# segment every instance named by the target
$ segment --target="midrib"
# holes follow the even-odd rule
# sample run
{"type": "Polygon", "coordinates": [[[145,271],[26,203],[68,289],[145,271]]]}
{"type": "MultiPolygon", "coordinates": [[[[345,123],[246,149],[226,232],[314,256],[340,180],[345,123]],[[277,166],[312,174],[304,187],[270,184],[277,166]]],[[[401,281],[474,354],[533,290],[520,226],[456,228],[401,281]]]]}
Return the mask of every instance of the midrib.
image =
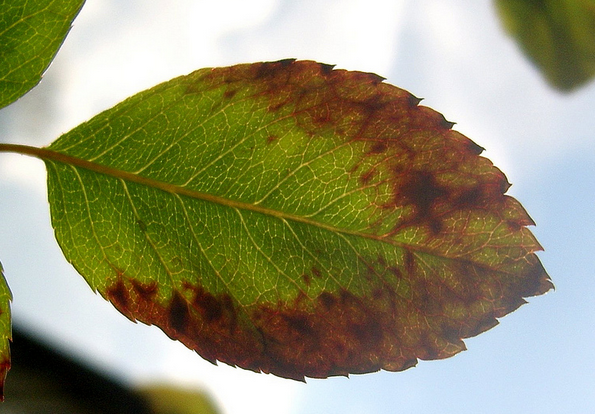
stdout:
{"type": "Polygon", "coordinates": [[[158,189],[166,192],[214,203],[231,208],[258,213],[269,216],[317,227],[331,232],[371,239],[406,248],[411,247],[394,240],[367,233],[337,227],[314,220],[310,218],[265,207],[258,205],[230,199],[190,189],[177,185],[161,181],[100,164],[49,149],[15,144],[0,144],[0,152],[12,152],[35,157],[45,161],[53,161],[91,171],[112,177],[158,189]]]}

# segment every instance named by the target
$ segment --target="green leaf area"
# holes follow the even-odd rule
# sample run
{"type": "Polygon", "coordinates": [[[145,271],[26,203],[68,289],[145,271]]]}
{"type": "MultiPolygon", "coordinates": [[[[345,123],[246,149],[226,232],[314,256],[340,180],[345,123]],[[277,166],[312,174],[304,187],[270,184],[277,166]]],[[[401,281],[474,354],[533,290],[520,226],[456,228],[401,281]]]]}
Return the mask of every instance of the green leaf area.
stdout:
{"type": "Polygon", "coordinates": [[[4,387],[6,376],[11,367],[10,344],[10,340],[12,336],[11,320],[10,303],[12,299],[12,295],[4,277],[4,271],[0,262],[0,401],[4,401],[4,387]]]}
{"type": "Polygon", "coordinates": [[[69,30],[72,22],[83,4],[84,0],[0,0],[0,108],[10,104],[34,87],[40,80],[43,73],[53,59],[69,30]]]}
{"type": "Polygon", "coordinates": [[[560,90],[569,91],[578,87],[592,79],[595,74],[595,0],[497,0],[496,5],[504,25],[509,33],[515,38],[529,58],[534,62],[551,85],[560,90]]]}
{"type": "Polygon", "coordinates": [[[201,70],[175,79],[138,94],[62,136],[42,152],[47,164],[50,208],[55,234],[66,257],[91,285],[130,319],[160,326],[165,333],[197,351],[203,358],[296,379],[409,368],[420,359],[446,358],[464,349],[463,339],[495,326],[496,319],[524,304],[523,297],[542,294],[553,286],[534,252],[541,248],[526,226],[533,223],[517,200],[503,194],[509,185],[503,174],[479,154],[482,148],[450,128],[452,124],[431,109],[418,106],[419,99],[371,74],[338,70],[316,62],[289,60],[201,70]]]}

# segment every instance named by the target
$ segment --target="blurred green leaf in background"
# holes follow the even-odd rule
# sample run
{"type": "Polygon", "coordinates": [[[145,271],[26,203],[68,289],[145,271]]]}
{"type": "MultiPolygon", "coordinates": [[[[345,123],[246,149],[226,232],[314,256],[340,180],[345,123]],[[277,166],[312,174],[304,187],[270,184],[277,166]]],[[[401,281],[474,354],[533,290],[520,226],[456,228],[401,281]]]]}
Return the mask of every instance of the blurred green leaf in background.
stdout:
{"type": "Polygon", "coordinates": [[[0,0],[0,108],[5,107],[23,95],[39,83],[42,75],[53,59],[71,27],[72,22],[78,13],[84,2],[83,0],[0,0]]]}
{"type": "Polygon", "coordinates": [[[515,38],[524,52],[537,66],[550,85],[562,91],[572,91],[589,81],[595,73],[595,0],[497,0],[496,5],[506,30],[515,38]]]}
{"type": "Polygon", "coordinates": [[[217,414],[220,412],[211,399],[204,391],[193,389],[185,389],[168,385],[152,385],[141,388],[139,391],[149,404],[156,414],[217,414]]]}

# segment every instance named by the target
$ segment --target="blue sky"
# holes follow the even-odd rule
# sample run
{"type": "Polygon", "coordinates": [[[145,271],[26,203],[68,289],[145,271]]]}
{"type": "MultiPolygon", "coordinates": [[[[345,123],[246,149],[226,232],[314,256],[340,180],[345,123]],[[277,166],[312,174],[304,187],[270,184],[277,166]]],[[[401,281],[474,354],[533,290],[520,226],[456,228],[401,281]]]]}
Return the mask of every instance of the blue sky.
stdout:
{"type": "Polygon", "coordinates": [[[466,342],[468,350],[448,360],[424,362],[402,373],[379,373],[301,383],[210,364],[162,334],[157,328],[130,323],[91,290],[64,259],[52,235],[46,198],[44,164],[18,155],[0,154],[0,256],[14,296],[14,320],[113,375],[134,384],[160,380],[208,388],[225,413],[504,413],[595,413],[595,300],[595,255],[591,252],[595,244],[595,82],[568,96],[550,89],[499,26],[491,0],[430,0],[206,1],[88,0],[67,40],[38,88],[0,113],[0,141],[44,146],[66,131],[126,97],[158,83],[202,67],[294,57],[335,64],[341,68],[373,72],[425,99],[422,103],[443,113],[460,131],[487,149],[484,154],[506,173],[513,186],[508,192],[520,200],[538,225],[533,230],[546,250],[539,255],[556,285],[556,291],[529,300],[529,304],[501,320],[500,326],[466,342]],[[36,122],[31,123],[30,110],[36,110],[36,122]]]}

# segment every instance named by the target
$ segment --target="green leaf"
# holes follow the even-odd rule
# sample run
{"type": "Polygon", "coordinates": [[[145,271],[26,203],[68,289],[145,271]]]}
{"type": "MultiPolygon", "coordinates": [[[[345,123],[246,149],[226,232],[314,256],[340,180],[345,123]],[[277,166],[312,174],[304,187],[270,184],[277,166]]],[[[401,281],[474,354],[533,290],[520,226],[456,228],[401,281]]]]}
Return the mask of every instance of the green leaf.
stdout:
{"type": "Polygon", "coordinates": [[[84,2],[83,0],[0,0],[0,108],[10,104],[34,87],[41,79],[42,74],[50,64],[69,31],[71,24],[84,2]]]}
{"type": "Polygon", "coordinates": [[[155,414],[216,414],[220,413],[216,406],[209,396],[205,392],[198,390],[185,389],[166,385],[150,385],[137,390],[149,403],[155,414]]]}
{"type": "Polygon", "coordinates": [[[517,41],[525,53],[535,63],[549,83],[556,88],[565,91],[569,91],[578,87],[592,79],[595,74],[595,0],[497,0],[496,5],[505,28],[517,41]]]}
{"type": "Polygon", "coordinates": [[[4,276],[4,271],[0,262],[0,401],[4,401],[4,385],[8,371],[9,371],[11,366],[10,345],[10,341],[12,337],[11,319],[10,304],[12,297],[10,290],[4,276]]]}
{"type": "Polygon", "coordinates": [[[315,62],[287,60],[202,70],[175,79],[138,94],[62,136],[47,149],[31,150],[46,160],[51,214],[56,237],[65,255],[90,285],[131,319],[154,324],[207,359],[296,379],[409,368],[420,359],[446,358],[464,349],[462,339],[492,328],[500,318],[524,303],[523,297],[542,294],[553,286],[534,252],[541,247],[526,227],[533,223],[517,200],[503,194],[509,185],[503,174],[479,154],[482,148],[450,128],[452,124],[407,92],[384,82],[377,75],[339,70],[315,62]]]}

